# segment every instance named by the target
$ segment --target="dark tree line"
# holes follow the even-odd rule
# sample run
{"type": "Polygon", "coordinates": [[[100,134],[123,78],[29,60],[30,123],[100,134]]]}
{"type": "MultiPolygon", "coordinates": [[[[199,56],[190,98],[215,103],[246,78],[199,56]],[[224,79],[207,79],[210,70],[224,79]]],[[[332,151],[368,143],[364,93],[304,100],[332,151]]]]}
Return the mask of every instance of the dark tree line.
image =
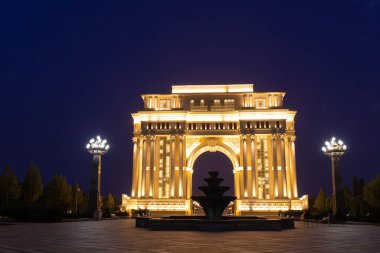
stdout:
{"type": "MultiPolygon", "coordinates": [[[[378,177],[369,181],[365,186],[364,180],[353,176],[353,183],[352,192],[348,186],[344,186],[344,199],[347,217],[348,220],[359,221],[380,221],[380,174],[378,177]]],[[[331,197],[327,196],[321,188],[316,199],[315,197],[309,195],[309,211],[305,216],[308,218],[320,219],[332,212],[332,206],[331,197]]]]}
{"type": "MultiPolygon", "coordinates": [[[[60,175],[55,175],[44,186],[40,171],[37,165],[31,163],[28,168],[25,176],[21,182],[13,172],[10,166],[7,165],[0,177],[0,216],[6,216],[18,220],[30,221],[41,220],[52,220],[57,221],[66,218],[73,218],[90,217],[93,215],[88,213],[88,197],[86,193],[82,191],[77,183],[73,185],[68,184],[64,176],[60,175]]],[[[109,215],[118,211],[118,203],[114,195],[110,194],[102,201],[102,207],[104,216],[111,216],[109,215]]]]}

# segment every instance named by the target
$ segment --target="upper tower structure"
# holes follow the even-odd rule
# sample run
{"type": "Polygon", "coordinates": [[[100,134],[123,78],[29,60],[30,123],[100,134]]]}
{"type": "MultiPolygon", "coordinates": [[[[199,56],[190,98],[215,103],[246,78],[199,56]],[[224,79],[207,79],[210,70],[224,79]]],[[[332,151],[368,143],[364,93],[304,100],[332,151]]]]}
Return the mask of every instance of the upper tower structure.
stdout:
{"type": "Polygon", "coordinates": [[[282,107],[285,94],[285,92],[254,92],[253,84],[231,84],[227,85],[176,85],[172,86],[172,94],[146,94],[142,95],[145,109],[160,110],[181,110],[179,109],[194,111],[211,111],[218,110],[225,111],[247,109],[263,109],[278,108],[282,107]]]}

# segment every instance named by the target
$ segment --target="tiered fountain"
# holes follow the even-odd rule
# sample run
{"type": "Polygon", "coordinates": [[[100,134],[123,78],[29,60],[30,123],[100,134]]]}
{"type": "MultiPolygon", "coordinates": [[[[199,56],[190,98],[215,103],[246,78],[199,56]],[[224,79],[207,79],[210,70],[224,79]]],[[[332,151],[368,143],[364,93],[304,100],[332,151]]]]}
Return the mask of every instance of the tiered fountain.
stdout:
{"type": "Polygon", "coordinates": [[[220,220],[225,209],[231,201],[233,201],[237,198],[234,196],[222,196],[231,187],[225,186],[220,186],[220,184],[224,179],[218,177],[219,171],[209,171],[210,178],[204,178],[208,185],[206,186],[200,186],[199,189],[204,192],[205,196],[192,196],[191,199],[197,202],[203,209],[207,220],[220,220]]]}
{"type": "Polygon", "coordinates": [[[199,187],[205,194],[205,196],[192,196],[191,199],[199,204],[204,210],[205,216],[179,216],[157,217],[136,217],[136,227],[146,228],[150,230],[189,230],[212,231],[233,231],[244,230],[248,231],[261,230],[280,230],[290,228],[294,228],[294,220],[290,218],[273,219],[269,219],[253,216],[222,216],[225,209],[231,201],[237,200],[235,196],[223,196],[223,194],[230,188],[226,186],[220,186],[220,184],[224,179],[218,177],[219,172],[215,171],[210,171],[209,173],[210,177],[205,179],[208,185],[199,187]]]}

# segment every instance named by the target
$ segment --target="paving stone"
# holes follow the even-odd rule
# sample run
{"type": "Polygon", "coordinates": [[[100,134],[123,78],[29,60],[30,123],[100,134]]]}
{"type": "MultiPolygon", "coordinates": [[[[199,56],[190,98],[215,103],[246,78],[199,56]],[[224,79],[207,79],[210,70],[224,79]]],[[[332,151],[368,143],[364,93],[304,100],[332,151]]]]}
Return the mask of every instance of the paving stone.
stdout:
{"type": "Polygon", "coordinates": [[[193,252],[197,253],[208,252],[303,252],[336,252],[340,253],[363,252],[380,252],[380,226],[368,225],[336,225],[296,222],[296,229],[279,231],[200,232],[164,231],[150,231],[134,227],[134,219],[124,219],[120,220],[104,220],[99,222],[91,221],[52,223],[19,223],[12,225],[0,226],[0,253],[21,252],[58,252],[82,253],[103,252],[152,252],[156,253],[167,252],[193,252]]]}

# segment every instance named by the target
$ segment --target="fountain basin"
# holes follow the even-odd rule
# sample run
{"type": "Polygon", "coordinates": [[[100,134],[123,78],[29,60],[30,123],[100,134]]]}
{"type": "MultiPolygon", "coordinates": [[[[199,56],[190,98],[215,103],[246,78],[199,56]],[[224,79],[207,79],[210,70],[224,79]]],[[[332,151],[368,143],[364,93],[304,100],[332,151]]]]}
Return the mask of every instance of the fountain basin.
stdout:
{"type": "Polygon", "coordinates": [[[208,220],[203,217],[205,216],[169,216],[165,217],[136,217],[136,227],[143,228],[153,231],[280,231],[284,229],[290,229],[294,228],[294,218],[286,218],[270,219],[253,216],[231,216],[223,217],[219,220],[208,220]]]}
{"type": "Polygon", "coordinates": [[[288,218],[269,219],[255,216],[222,216],[223,212],[230,202],[236,200],[236,196],[223,196],[223,194],[230,188],[226,186],[219,186],[223,179],[218,177],[218,171],[210,171],[209,173],[210,177],[205,179],[208,185],[199,187],[205,194],[205,196],[192,196],[191,199],[199,204],[204,210],[205,216],[178,216],[156,217],[136,217],[136,227],[145,228],[150,230],[161,231],[169,230],[176,231],[278,231],[285,229],[294,228],[294,219],[288,218]]]}

